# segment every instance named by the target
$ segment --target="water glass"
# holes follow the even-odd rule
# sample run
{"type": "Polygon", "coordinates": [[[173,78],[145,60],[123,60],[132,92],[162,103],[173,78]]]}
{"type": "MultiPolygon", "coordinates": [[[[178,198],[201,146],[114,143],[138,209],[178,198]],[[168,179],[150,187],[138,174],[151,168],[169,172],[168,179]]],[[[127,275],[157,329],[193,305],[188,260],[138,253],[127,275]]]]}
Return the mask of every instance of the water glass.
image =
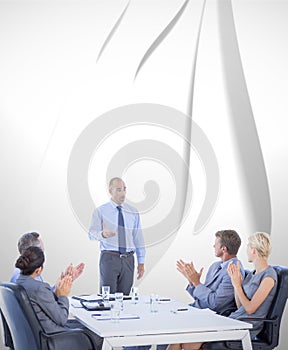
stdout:
{"type": "Polygon", "coordinates": [[[110,310],[111,314],[111,318],[112,322],[116,322],[115,323],[119,322],[120,318],[121,306],[119,302],[118,301],[114,301],[116,302],[111,303],[111,307],[110,310]]]}
{"type": "Polygon", "coordinates": [[[124,304],[123,301],[123,293],[121,292],[116,292],[115,295],[115,302],[118,302],[120,305],[120,310],[123,311],[124,304]]]}
{"type": "Polygon", "coordinates": [[[132,303],[137,304],[139,300],[139,291],[138,287],[133,286],[132,289],[132,303]]]}
{"type": "Polygon", "coordinates": [[[158,312],[158,306],[159,298],[157,294],[150,294],[150,311],[154,313],[157,312],[158,312]]]}
{"type": "Polygon", "coordinates": [[[109,304],[110,290],[110,286],[102,286],[102,296],[104,304],[104,305],[109,304]]]}

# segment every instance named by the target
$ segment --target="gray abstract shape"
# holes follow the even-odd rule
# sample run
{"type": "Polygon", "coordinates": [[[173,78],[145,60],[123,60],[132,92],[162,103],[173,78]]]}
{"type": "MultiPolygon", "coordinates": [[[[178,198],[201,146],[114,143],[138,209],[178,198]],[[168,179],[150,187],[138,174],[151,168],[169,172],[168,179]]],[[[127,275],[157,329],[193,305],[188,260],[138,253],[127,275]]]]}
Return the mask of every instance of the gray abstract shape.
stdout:
{"type": "MultiPolygon", "coordinates": [[[[187,114],[191,116],[192,118],[193,106],[194,89],[195,81],[195,76],[197,63],[199,46],[201,33],[202,29],[204,14],[206,6],[206,0],[204,0],[202,5],[202,9],[200,18],[199,25],[196,42],[194,58],[192,70],[190,90],[189,93],[188,103],[187,114]]],[[[190,135],[187,135],[188,139],[190,138],[190,135]]],[[[191,127],[190,129],[189,128],[191,134],[191,127]]]]}
{"type": "MultiPolygon", "coordinates": [[[[131,127],[133,125],[152,125],[170,130],[174,132],[178,135],[197,152],[202,161],[206,174],[218,174],[218,163],[213,149],[206,136],[197,124],[193,122],[192,144],[187,140],[185,136],[187,124],[190,118],[181,112],[169,107],[155,104],[136,104],[122,107],[113,110],[97,118],[85,128],[76,141],[70,155],[67,172],[67,180],[68,192],[73,212],[79,223],[88,232],[91,215],[94,209],[94,205],[93,200],[90,194],[88,183],[88,174],[91,158],[103,141],[113,133],[123,128],[131,127]]],[[[175,185],[181,199],[174,218],[174,224],[170,227],[179,227],[182,221],[184,213],[188,211],[188,206],[186,202],[187,190],[187,184],[186,179],[188,171],[188,165],[184,160],[179,166],[181,176],[176,172],[176,178],[181,180],[175,185]]],[[[207,184],[207,188],[211,192],[208,196],[209,202],[204,202],[197,223],[197,230],[203,227],[208,221],[217,200],[217,194],[219,190],[219,178],[210,176],[206,178],[207,184]]],[[[152,208],[150,198],[147,205],[142,204],[144,209],[152,208]]],[[[163,152],[153,148],[154,153],[162,157],[163,152]]],[[[135,150],[143,157],[142,149],[135,150]]],[[[159,194],[158,193],[152,198],[155,202],[159,194]]],[[[171,231],[167,230],[167,237],[171,235],[171,231]]],[[[119,151],[116,144],[115,149],[115,154],[119,151]]],[[[161,143],[158,143],[158,147],[162,147],[161,143]]],[[[166,149],[170,149],[173,155],[173,151],[171,147],[166,149]]],[[[131,164],[132,157],[128,160],[131,164]]],[[[149,156],[150,158],[152,150],[150,150],[149,156]]],[[[187,198],[192,198],[191,194],[187,198]]],[[[154,144],[152,139],[150,143],[154,144]]]]}
{"type": "Polygon", "coordinates": [[[96,62],[96,64],[99,60],[106,47],[115,33],[119,26],[129,6],[130,2],[129,0],[128,2],[118,19],[112,28],[104,42],[99,52],[96,62]]]}
{"type": "MultiPolygon", "coordinates": [[[[196,222],[194,229],[195,234],[200,232],[203,228],[207,222],[206,213],[208,211],[212,213],[214,211],[218,196],[219,191],[219,187],[215,186],[215,182],[219,184],[220,180],[219,172],[216,159],[214,159],[214,165],[212,160],[207,162],[203,162],[205,168],[206,176],[207,182],[206,180],[207,190],[205,196],[204,203],[201,211],[196,222]],[[217,169],[218,171],[214,171],[217,169]]],[[[202,9],[199,24],[195,48],[194,59],[191,73],[190,86],[189,92],[187,113],[190,117],[189,121],[189,125],[187,125],[186,137],[189,141],[193,139],[194,144],[195,140],[198,145],[197,149],[202,150],[206,150],[200,155],[200,159],[205,158],[205,154],[211,153],[211,150],[207,150],[211,146],[209,142],[205,144],[200,144],[205,142],[203,138],[198,138],[199,132],[193,133],[192,126],[193,103],[194,99],[194,94],[195,78],[197,63],[200,39],[202,29],[203,21],[206,5],[206,0],[204,0],[202,5],[202,9]]],[[[187,146],[184,150],[184,154],[183,156],[185,160],[189,165],[190,162],[190,154],[191,148],[187,146]]],[[[195,123],[194,128],[199,127],[195,123]]],[[[189,202],[186,203],[189,205],[189,202]]]]}
{"type": "Polygon", "coordinates": [[[136,79],[141,69],[147,60],[156,49],[167,36],[174,27],[182,15],[186,7],[190,0],[186,0],[179,10],[173,18],[168,24],[165,28],[158,36],[150,46],[148,49],[145,53],[139,64],[135,74],[134,80],[136,79]]]}
{"type": "Polygon", "coordinates": [[[219,192],[220,177],[218,164],[216,156],[210,156],[215,153],[211,144],[207,138],[203,136],[203,132],[197,124],[193,121],[192,130],[192,136],[191,138],[193,142],[194,148],[202,162],[205,171],[206,177],[206,191],[204,201],[202,207],[195,224],[194,229],[194,234],[200,233],[204,228],[208,222],[214,211],[217,203],[219,192]]]}
{"type": "Polygon", "coordinates": [[[242,65],[236,30],[235,26],[231,1],[218,1],[218,10],[220,31],[220,35],[222,50],[223,68],[226,85],[231,117],[231,121],[233,125],[235,138],[238,145],[239,156],[243,174],[244,181],[247,189],[246,194],[249,199],[251,218],[253,221],[253,230],[257,231],[262,230],[266,232],[271,232],[271,208],[269,188],[263,157],[257,131],[242,65]]]}

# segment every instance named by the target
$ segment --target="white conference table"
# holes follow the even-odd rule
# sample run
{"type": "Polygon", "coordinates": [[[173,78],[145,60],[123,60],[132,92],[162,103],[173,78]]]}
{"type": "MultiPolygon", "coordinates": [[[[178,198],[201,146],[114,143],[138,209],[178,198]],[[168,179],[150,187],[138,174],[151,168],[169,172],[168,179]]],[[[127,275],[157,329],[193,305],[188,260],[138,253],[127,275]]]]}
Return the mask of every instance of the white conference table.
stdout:
{"type": "Polygon", "coordinates": [[[157,314],[150,312],[150,305],[148,301],[148,296],[141,296],[138,304],[134,304],[129,300],[124,300],[124,308],[118,322],[110,319],[110,311],[88,311],[80,307],[81,303],[76,300],[70,298],[70,314],[92,331],[104,338],[102,350],[110,350],[114,347],[160,344],[168,344],[190,342],[200,342],[230,340],[238,340],[242,341],[242,346],[244,350],[252,350],[249,330],[252,326],[251,324],[226,317],[218,315],[208,309],[202,310],[191,307],[174,300],[159,302],[157,314]],[[131,315],[140,316],[136,319],[120,319],[133,316],[131,315]],[[175,311],[179,309],[188,309],[185,311],[175,311]],[[102,316],[91,316],[96,314],[102,316]]]}

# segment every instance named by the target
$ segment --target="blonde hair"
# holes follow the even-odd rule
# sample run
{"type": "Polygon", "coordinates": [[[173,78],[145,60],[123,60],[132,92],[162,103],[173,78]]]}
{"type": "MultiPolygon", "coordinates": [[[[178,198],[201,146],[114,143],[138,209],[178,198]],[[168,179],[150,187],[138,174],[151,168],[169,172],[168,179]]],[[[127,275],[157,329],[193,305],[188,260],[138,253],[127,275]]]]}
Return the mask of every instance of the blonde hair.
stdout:
{"type": "Polygon", "coordinates": [[[272,247],[270,236],[266,233],[260,232],[256,232],[256,233],[249,237],[248,240],[251,247],[256,249],[258,253],[259,256],[263,258],[268,258],[269,254],[270,255],[272,247]]]}

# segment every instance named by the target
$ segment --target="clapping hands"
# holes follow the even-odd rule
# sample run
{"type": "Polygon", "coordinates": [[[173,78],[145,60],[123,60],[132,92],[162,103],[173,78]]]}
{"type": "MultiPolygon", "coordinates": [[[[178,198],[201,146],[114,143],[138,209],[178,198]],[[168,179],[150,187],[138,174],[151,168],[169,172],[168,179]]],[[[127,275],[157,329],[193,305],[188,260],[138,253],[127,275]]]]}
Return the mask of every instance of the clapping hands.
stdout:
{"type": "Polygon", "coordinates": [[[68,296],[70,292],[73,283],[75,279],[79,277],[82,273],[84,269],[85,265],[84,263],[81,263],[76,266],[73,266],[73,264],[71,264],[66,268],[65,272],[62,272],[56,283],[55,288],[55,292],[56,296],[68,296]]]}
{"type": "Polygon", "coordinates": [[[177,261],[177,269],[180,273],[184,274],[182,275],[187,278],[190,284],[190,285],[197,286],[199,283],[200,285],[200,279],[202,275],[203,269],[202,267],[198,273],[195,268],[193,263],[186,263],[182,260],[181,259],[177,261]]]}
{"type": "Polygon", "coordinates": [[[73,281],[81,275],[84,269],[85,265],[84,263],[81,263],[76,266],[74,266],[71,264],[67,267],[64,273],[62,272],[61,274],[61,278],[64,278],[64,276],[71,276],[72,280],[73,281]]]}
{"type": "Polygon", "coordinates": [[[239,286],[238,287],[242,285],[242,275],[240,271],[240,261],[237,261],[237,265],[234,265],[232,261],[228,264],[227,271],[231,279],[232,285],[235,287],[239,286]]]}
{"type": "Polygon", "coordinates": [[[57,297],[62,296],[66,296],[67,298],[71,290],[73,282],[72,279],[71,275],[65,275],[64,277],[60,276],[57,281],[55,290],[55,294],[57,297]]]}

